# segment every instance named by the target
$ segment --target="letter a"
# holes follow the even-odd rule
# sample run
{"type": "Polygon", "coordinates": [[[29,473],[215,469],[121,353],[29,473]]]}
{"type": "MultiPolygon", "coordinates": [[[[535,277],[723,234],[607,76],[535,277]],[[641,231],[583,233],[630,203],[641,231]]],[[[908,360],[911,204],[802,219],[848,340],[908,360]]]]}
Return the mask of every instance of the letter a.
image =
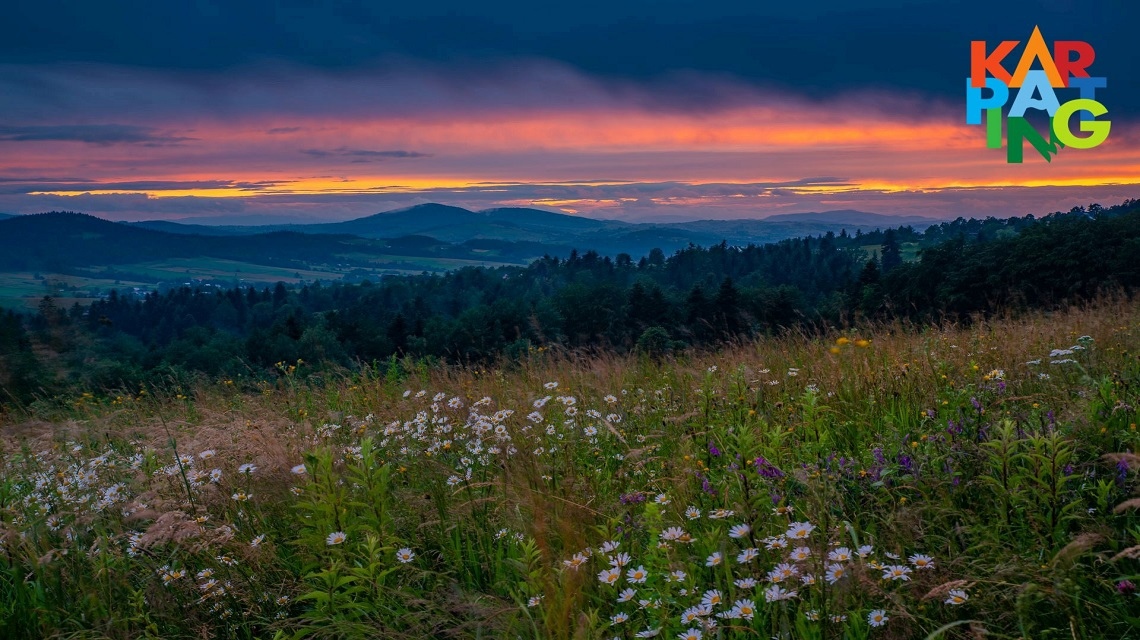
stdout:
{"type": "Polygon", "coordinates": [[[1039,27],[1035,27],[1033,32],[1027,44],[1009,85],[1011,87],[1021,87],[1034,59],[1039,59],[1052,87],[1066,87],[1066,82],[1059,72],[1041,33],[1039,27]]]}

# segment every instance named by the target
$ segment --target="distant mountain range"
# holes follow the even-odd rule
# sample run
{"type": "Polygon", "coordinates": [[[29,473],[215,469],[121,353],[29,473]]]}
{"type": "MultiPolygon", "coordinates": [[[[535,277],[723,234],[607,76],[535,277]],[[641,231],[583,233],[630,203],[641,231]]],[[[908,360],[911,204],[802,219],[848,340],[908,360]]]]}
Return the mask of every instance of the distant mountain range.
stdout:
{"type": "Polygon", "coordinates": [[[246,226],[211,226],[161,221],[137,222],[133,226],[172,233],[220,236],[258,234],[284,231],[311,234],[354,235],[362,238],[387,239],[419,234],[451,243],[485,240],[540,243],[549,247],[552,254],[566,249],[593,250],[612,255],[623,251],[639,257],[654,248],[672,251],[690,244],[707,245],[726,241],[732,244],[764,243],[848,228],[849,232],[909,224],[924,227],[939,221],[913,216],[892,216],[848,210],[817,213],[783,214],[760,220],[708,220],[674,223],[634,223],[594,219],[529,208],[498,208],[479,211],[432,203],[386,212],[348,221],[332,223],[246,226]]]}
{"type": "Polygon", "coordinates": [[[733,245],[758,244],[846,229],[851,232],[909,224],[925,227],[937,221],[923,218],[887,216],[856,211],[790,214],[759,220],[710,220],[662,224],[599,220],[528,208],[500,208],[478,211],[440,204],[426,204],[337,223],[242,226],[207,226],[164,221],[121,223],[70,212],[12,216],[0,214],[0,272],[43,272],[82,274],[150,274],[152,263],[177,259],[208,258],[325,274],[332,280],[350,275],[360,279],[390,273],[446,270],[467,264],[524,264],[544,254],[566,256],[574,249],[610,255],[628,253],[637,259],[657,247],[669,253],[692,244],[706,246],[726,242],[733,245]]]}

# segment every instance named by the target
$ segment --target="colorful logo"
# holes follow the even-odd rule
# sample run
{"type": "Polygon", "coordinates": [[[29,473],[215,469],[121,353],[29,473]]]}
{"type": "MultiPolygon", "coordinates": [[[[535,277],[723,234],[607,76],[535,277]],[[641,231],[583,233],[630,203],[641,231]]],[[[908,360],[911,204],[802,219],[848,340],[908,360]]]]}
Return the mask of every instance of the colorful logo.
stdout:
{"type": "Polygon", "coordinates": [[[1107,108],[1096,99],[1096,90],[1106,88],[1106,77],[1091,77],[1089,70],[1095,59],[1095,50],[1089,43],[1082,41],[1055,41],[1051,53],[1039,29],[1035,27],[1012,74],[1004,63],[1021,41],[1003,41],[990,52],[985,41],[972,41],[970,76],[966,81],[966,122],[970,125],[983,125],[983,113],[988,148],[1001,149],[1004,121],[1008,163],[1022,163],[1023,147],[1026,141],[1048,162],[1061,148],[1092,149],[1103,143],[1110,133],[1111,121],[1096,119],[1107,114],[1107,108]],[[1043,135],[1025,117],[1033,109],[1048,115],[1048,135],[1043,135]],[[1057,90],[1064,90],[1071,99],[1061,104],[1057,90]],[[1011,89],[1016,90],[1003,121],[1003,110],[1010,101],[1011,89]]]}

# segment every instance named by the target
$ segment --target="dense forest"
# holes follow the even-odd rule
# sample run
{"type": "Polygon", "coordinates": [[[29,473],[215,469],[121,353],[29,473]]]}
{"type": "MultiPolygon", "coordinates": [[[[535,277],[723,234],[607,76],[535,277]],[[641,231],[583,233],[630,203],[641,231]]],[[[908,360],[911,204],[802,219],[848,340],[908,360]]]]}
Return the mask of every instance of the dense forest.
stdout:
{"type": "Polygon", "coordinates": [[[279,362],[352,367],[408,356],[467,363],[516,358],[537,348],[639,350],[655,356],[735,338],[856,322],[861,319],[968,320],[973,314],[1059,306],[1118,289],[1129,293],[1140,284],[1140,200],[1107,208],[1094,205],[1048,216],[947,222],[920,232],[908,226],[852,236],[845,232],[757,246],[688,247],[668,257],[659,249],[637,260],[625,253],[612,258],[590,251],[540,259],[525,267],[467,268],[443,274],[385,278],[376,283],[214,290],[181,289],[138,297],[116,294],[85,307],[61,308],[46,297],[35,314],[0,313],[0,402],[22,402],[67,388],[108,389],[200,374],[255,382],[273,375],[279,362]],[[916,260],[904,261],[900,247],[907,242],[920,246],[916,260]],[[863,248],[877,245],[870,257],[863,248]]]}

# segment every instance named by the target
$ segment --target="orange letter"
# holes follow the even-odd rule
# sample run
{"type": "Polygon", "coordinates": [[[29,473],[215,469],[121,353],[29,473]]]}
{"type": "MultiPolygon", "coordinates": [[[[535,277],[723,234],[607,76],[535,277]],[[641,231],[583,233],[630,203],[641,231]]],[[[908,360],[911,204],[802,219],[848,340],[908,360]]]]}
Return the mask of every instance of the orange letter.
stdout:
{"type": "Polygon", "coordinates": [[[1041,33],[1039,27],[1035,27],[1032,35],[1028,42],[1017,67],[1009,84],[1010,87],[1021,87],[1026,75],[1030,69],[1034,58],[1039,59],[1052,87],[1065,87],[1066,83],[1059,73],[1041,33]]]}
{"type": "Polygon", "coordinates": [[[985,79],[988,74],[1004,83],[1008,86],[1011,79],[1010,75],[1001,64],[1005,57],[1018,45],[1020,41],[1003,41],[990,55],[986,55],[986,41],[971,41],[971,86],[975,88],[984,88],[986,84],[985,79]]]}

